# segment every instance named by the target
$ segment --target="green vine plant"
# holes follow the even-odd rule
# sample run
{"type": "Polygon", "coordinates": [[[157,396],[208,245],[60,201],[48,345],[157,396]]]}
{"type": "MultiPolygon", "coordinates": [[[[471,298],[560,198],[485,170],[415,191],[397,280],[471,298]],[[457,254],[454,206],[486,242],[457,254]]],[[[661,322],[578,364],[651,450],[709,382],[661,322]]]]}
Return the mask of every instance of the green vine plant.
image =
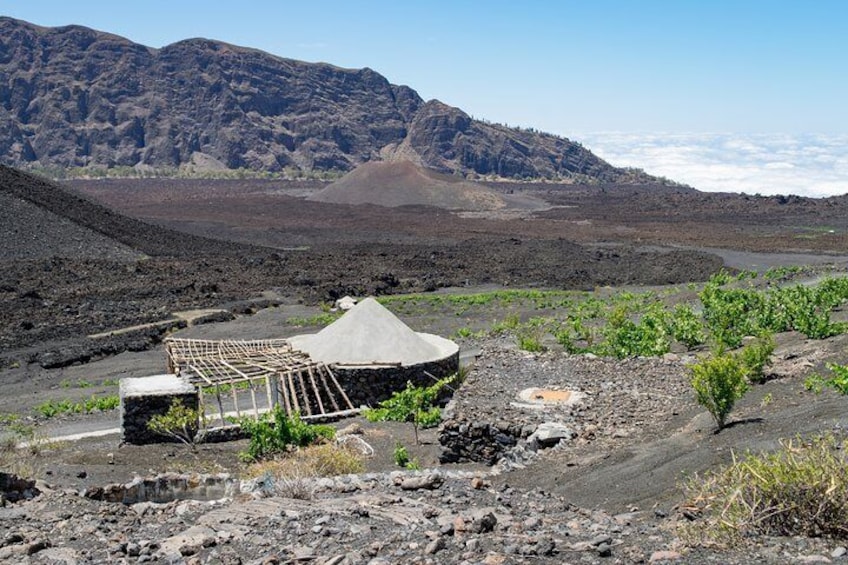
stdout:
{"type": "Polygon", "coordinates": [[[822,392],[824,387],[829,387],[844,395],[848,395],[848,365],[841,365],[833,363],[829,363],[825,366],[830,370],[832,374],[828,379],[818,374],[813,374],[805,380],[804,385],[806,389],[817,394],[822,392]]]}
{"type": "Polygon", "coordinates": [[[201,429],[205,429],[205,417],[199,409],[185,406],[180,398],[172,401],[168,411],[164,414],[154,416],[147,422],[147,428],[153,433],[176,440],[190,447],[192,451],[196,451],[201,429]]]}
{"type": "Polygon", "coordinates": [[[371,422],[385,421],[412,422],[415,440],[416,445],[420,445],[418,430],[422,428],[428,428],[436,426],[441,420],[441,410],[436,404],[444,388],[450,385],[460,378],[459,373],[439,380],[434,384],[428,387],[417,387],[408,381],[405,389],[394,393],[391,397],[379,403],[378,408],[368,408],[362,414],[371,422]]]}
{"type": "Polygon", "coordinates": [[[258,420],[250,417],[243,417],[237,421],[249,439],[247,450],[240,453],[240,459],[245,462],[254,462],[269,459],[296,449],[334,439],[335,435],[335,430],[332,426],[320,424],[310,424],[302,420],[299,413],[295,411],[290,417],[281,406],[277,405],[270,412],[263,414],[258,420]]]}
{"type": "Polygon", "coordinates": [[[749,384],[746,378],[747,370],[743,363],[737,356],[727,353],[713,356],[691,366],[691,384],[695,392],[698,404],[706,408],[714,419],[717,426],[717,431],[721,431],[726,425],[727,419],[737,400],[741,399],[749,389],[749,384]]]}

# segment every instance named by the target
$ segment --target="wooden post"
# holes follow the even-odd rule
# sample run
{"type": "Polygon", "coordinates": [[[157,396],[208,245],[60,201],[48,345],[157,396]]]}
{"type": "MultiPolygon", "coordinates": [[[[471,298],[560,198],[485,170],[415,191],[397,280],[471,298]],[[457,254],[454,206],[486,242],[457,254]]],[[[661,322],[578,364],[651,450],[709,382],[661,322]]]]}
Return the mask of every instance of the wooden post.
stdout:
{"type": "Polygon", "coordinates": [[[311,416],[312,412],[309,400],[308,398],[306,385],[303,376],[303,370],[302,368],[297,371],[297,375],[300,385],[300,389],[302,393],[307,415],[311,416]]]}
{"type": "Polygon", "coordinates": [[[321,414],[325,414],[325,412],[321,398],[320,392],[318,388],[316,383],[311,364],[307,368],[309,379],[313,390],[315,394],[316,400],[321,414]]]}
{"type": "Polygon", "coordinates": [[[327,393],[330,400],[333,405],[335,412],[339,412],[340,408],[336,400],[334,392],[329,388],[324,370],[324,365],[318,364],[316,367],[319,376],[324,389],[327,393]]]}
{"type": "Polygon", "coordinates": [[[354,409],[354,408],[349,398],[337,380],[335,376],[329,367],[325,365],[325,367],[333,382],[340,392],[346,403],[350,409],[354,409]]]}

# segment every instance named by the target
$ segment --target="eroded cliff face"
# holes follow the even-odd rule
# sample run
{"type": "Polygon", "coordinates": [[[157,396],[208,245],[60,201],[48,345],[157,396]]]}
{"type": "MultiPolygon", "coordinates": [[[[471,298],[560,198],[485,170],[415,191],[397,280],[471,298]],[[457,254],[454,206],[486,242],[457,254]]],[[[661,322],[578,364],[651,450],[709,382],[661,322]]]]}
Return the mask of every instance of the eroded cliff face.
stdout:
{"type": "Polygon", "coordinates": [[[424,102],[412,88],[390,84],[386,78],[371,69],[348,69],[281,58],[260,51],[204,39],[189,39],[155,50],[117,36],[77,26],[45,28],[9,18],[0,18],[0,162],[16,166],[118,166],[247,168],[257,170],[347,171],[364,162],[401,155],[443,172],[522,178],[570,178],[585,176],[611,182],[633,180],[634,172],[616,169],[579,145],[564,138],[475,121],[461,110],[436,101],[424,102]]]}

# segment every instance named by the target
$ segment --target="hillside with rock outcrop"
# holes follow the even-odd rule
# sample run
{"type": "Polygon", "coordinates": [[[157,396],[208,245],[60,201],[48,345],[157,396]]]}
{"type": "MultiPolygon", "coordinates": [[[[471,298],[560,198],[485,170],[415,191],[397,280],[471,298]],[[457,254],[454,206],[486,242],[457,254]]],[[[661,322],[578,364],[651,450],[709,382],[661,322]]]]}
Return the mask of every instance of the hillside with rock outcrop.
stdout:
{"type": "Polygon", "coordinates": [[[410,87],[394,85],[372,69],[344,69],[322,63],[308,63],[279,57],[260,51],[205,39],[188,39],[155,50],[118,36],[78,26],[47,28],[2,16],[0,30],[0,162],[17,167],[129,167],[202,171],[242,168],[274,172],[348,171],[369,160],[411,159],[437,171],[462,175],[614,182],[646,182],[654,179],[638,171],[613,167],[577,143],[561,137],[477,121],[463,111],[435,100],[425,101],[410,87]]]}

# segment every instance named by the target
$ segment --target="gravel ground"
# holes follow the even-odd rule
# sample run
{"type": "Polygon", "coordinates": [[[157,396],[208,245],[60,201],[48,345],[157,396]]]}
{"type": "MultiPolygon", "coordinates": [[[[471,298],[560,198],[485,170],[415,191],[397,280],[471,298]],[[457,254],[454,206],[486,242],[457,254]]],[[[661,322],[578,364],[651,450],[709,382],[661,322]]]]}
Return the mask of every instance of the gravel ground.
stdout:
{"type": "MultiPolygon", "coordinates": [[[[312,481],[296,490],[308,493],[307,500],[289,498],[292,486],[245,483],[241,492],[223,499],[126,504],[94,500],[84,495],[101,496],[103,486],[78,471],[87,468],[96,476],[95,454],[79,457],[74,477],[56,467],[44,484],[41,496],[0,507],[0,560],[30,562],[343,563],[628,563],[653,562],[721,563],[806,563],[840,559],[841,543],[829,539],[763,538],[734,549],[688,547],[681,539],[679,526],[690,522],[681,511],[680,477],[727,461],[731,450],[775,445],[777,438],[813,430],[848,428],[843,399],[834,394],[802,395],[801,375],[846,346],[845,336],[815,344],[783,336],[770,373],[775,378],[751,392],[734,413],[733,425],[716,435],[709,417],[697,408],[685,383],[687,356],[670,355],[663,359],[634,359],[622,362],[553,352],[534,354],[518,351],[507,337],[473,342],[482,349],[478,362],[454,398],[447,417],[535,426],[545,422],[562,423],[575,433],[555,447],[535,451],[518,447],[494,467],[435,465],[430,444],[423,459],[428,471],[391,473],[386,454],[395,441],[410,441],[408,426],[399,425],[365,436],[384,456],[367,474],[312,481]],[[523,408],[517,393],[529,387],[577,391],[585,395],[573,405],[523,408]],[[766,410],[761,401],[767,394],[771,399],[766,410]]],[[[116,461],[133,453],[152,468],[151,452],[114,446],[116,461]]],[[[208,453],[224,463],[228,457],[217,448],[208,453]]]]}

